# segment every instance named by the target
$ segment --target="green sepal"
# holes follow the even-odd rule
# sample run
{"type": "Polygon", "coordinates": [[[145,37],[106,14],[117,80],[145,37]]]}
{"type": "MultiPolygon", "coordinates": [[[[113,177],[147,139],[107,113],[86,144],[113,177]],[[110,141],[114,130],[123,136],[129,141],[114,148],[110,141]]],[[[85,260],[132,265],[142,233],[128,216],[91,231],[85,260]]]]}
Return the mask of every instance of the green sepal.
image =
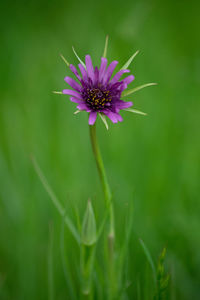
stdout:
{"type": "Polygon", "coordinates": [[[106,128],[108,131],[109,127],[105,116],[103,113],[99,113],[100,117],[106,128]]]}
{"type": "Polygon", "coordinates": [[[129,90],[122,92],[122,97],[128,96],[129,95],[133,93],[146,87],[151,86],[157,85],[157,83],[148,83],[137,87],[130,90],[129,90]]]}
{"type": "Polygon", "coordinates": [[[75,55],[79,61],[84,67],[86,70],[86,65],[85,64],[80,58],[75,50],[73,46],[72,45],[72,49],[75,55]]]}
{"type": "Polygon", "coordinates": [[[135,57],[139,52],[139,50],[137,50],[128,60],[123,66],[121,69],[122,70],[127,69],[135,57]]]}
{"type": "Polygon", "coordinates": [[[138,114],[143,115],[147,115],[147,114],[141,111],[135,109],[127,108],[128,109],[123,109],[126,111],[138,114]]]}

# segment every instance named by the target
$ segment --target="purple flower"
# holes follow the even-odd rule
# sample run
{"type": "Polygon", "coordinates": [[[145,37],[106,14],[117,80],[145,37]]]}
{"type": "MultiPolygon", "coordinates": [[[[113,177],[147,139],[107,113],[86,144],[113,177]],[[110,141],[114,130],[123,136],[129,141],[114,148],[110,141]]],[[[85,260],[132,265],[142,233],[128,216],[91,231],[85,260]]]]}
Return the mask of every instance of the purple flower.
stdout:
{"type": "Polygon", "coordinates": [[[127,87],[129,83],[130,83],[134,80],[134,76],[130,75],[123,79],[120,77],[125,73],[131,72],[127,69],[122,69],[118,72],[111,78],[112,74],[118,62],[116,61],[111,62],[109,66],[106,58],[102,57],[100,67],[93,67],[92,61],[90,56],[86,54],[85,61],[86,65],[82,64],[78,65],[80,71],[80,75],[76,68],[76,67],[71,64],[69,66],[70,70],[74,73],[79,82],[69,77],[65,77],[65,81],[70,85],[72,89],[65,89],[61,92],[64,94],[71,95],[70,100],[78,104],[76,108],[80,111],[86,110],[89,114],[89,124],[92,125],[95,123],[97,117],[97,113],[101,113],[101,116],[106,116],[114,123],[120,122],[123,120],[120,114],[119,115],[120,110],[126,109],[132,106],[134,104],[131,102],[126,102],[121,99],[122,93],[127,87]]]}

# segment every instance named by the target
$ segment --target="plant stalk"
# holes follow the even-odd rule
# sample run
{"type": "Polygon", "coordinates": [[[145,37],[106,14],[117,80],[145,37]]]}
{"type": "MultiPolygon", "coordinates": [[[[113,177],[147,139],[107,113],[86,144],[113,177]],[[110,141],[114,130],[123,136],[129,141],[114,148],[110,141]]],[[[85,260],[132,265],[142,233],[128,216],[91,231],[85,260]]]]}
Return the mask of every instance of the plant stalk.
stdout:
{"type": "Polygon", "coordinates": [[[115,282],[114,261],[114,243],[115,239],[114,218],[114,214],[112,200],[112,196],[108,182],[105,169],[102,158],[97,139],[96,130],[96,126],[95,124],[91,126],[89,126],[90,130],[90,135],[92,147],[97,167],[102,187],[104,195],[106,208],[109,212],[109,222],[108,243],[108,247],[109,275],[110,282],[109,295],[109,299],[113,299],[114,298],[115,290],[115,282]]]}
{"type": "Polygon", "coordinates": [[[94,124],[93,126],[89,126],[90,130],[90,135],[92,147],[96,163],[100,179],[104,194],[106,208],[110,209],[109,210],[109,219],[110,223],[109,230],[109,236],[111,236],[113,240],[114,238],[115,233],[114,228],[114,215],[112,201],[112,196],[108,182],[104,166],[102,158],[97,140],[96,131],[96,125],[94,124]]]}

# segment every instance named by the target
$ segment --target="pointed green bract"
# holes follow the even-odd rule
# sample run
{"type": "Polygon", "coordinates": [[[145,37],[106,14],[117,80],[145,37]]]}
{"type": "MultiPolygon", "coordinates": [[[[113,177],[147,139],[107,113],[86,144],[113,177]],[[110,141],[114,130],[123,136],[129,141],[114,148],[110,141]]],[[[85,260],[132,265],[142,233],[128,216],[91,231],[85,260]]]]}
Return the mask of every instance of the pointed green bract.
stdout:
{"type": "Polygon", "coordinates": [[[122,97],[128,96],[129,95],[146,87],[151,86],[157,85],[157,83],[149,83],[142,85],[127,91],[123,92],[122,93],[122,97]]]}
{"type": "Polygon", "coordinates": [[[60,56],[68,67],[69,67],[70,64],[69,63],[61,53],[60,56]]]}
{"type": "Polygon", "coordinates": [[[81,240],[84,245],[89,246],[94,245],[97,239],[96,222],[94,212],[92,206],[91,201],[88,201],[87,207],[86,210],[83,221],[82,228],[82,233],[81,240]]]}
{"type": "Polygon", "coordinates": [[[84,67],[85,69],[86,67],[85,63],[81,60],[74,48],[72,45],[72,49],[75,55],[79,61],[84,67]]]}
{"type": "Polygon", "coordinates": [[[80,110],[76,110],[74,113],[75,115],[81,112],[80,110]]]}
{"type": "Polygon", "coordinates": [[[109,36],[107,35],[106,37],[104,50],[103,55],[104,58],[106,58],[107,54],[108,42],[109,36]]]}
{"type": "Polygon", "coordinates": [[[121,70],[126,69],[127,69],[135,57],[139,52],[139,50],[137,50],[129,59],[123,66],[121,69],[121,70]]]}
{"type": "Polygon", "coordinates": [[[100,117],[104,124],[107,130],[109,129],[108,124],[106,120],[105,115],[101,113],[99,113],[100,117]]]}
{"type": "Polygon", "coordinates": [[[53,91],[54,94],[64,94],[60,91],[53,91]]]}
{"type": "Polygon", "coordinates": [[[123,109],[126,111],[138,114],[143,115],[147,115],[147,114],[141,111],[135,109],[127,108],[128,109],[123,109]]]}

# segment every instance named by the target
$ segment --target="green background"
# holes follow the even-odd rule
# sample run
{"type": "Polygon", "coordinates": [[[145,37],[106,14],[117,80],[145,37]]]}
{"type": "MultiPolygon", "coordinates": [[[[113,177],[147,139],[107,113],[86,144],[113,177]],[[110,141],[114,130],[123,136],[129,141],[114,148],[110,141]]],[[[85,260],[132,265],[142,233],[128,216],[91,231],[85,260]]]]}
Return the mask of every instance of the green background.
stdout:
{"type": "MultiPolygon", "coordinates": [[[[35,156],[54,190],[65,206],[67,212],[75,222],[76,210],[82,219],[88,197],[92,200],[98,224],[101,220],[104,208],[103,197],[90,145],[86,113],[74,115],[75,105],[69,101],[69,96],[51,94],[53,90],[61,90],[67,86],[63,79],[71,74],[59,56],[61,52],[72,64],[78,64],[71,48],[72,44],[83,59],[86,54],[91,55],[94,62],[98,65],[103,51],[105,36],[109,33],[108,61],[117,59],[121,65],[137,50],[141,50],[130,67],[135,77],[132,87],[149,82],[158,82],[158,86],[150,87],[131,95],[129,99],[134,102],[134,107],[148,113],[147,118],[122,111],[124,122],[116,125],[109,122],[110,128],[107,132],[101,121],[97,121],[99,141],[113,192],[116,217],[117,248],[123,241],[126,215],[132,202],[134,206],[133,228],[129,250],[129,276],[133,283],[129,290],[129,298],[133,299],[136,281],[145,277],[147,262],[138,240],[139,236],[143,239],[156,260],[163,246],[167,245],[167,254],[166,265],[172,277],[171,290],[171,299],[189,300],[198,298],[200,294],[200,148],[200,103],[199,99],[200,71],[199,6],[197,1],[90,1],[13,1],[1,2],[0,8],[1,42],[0,51],[1,81],[0,104],[0,300],[48,299],[48,277],[47,258],[49,239],[49,223],[53,231],[53,270],[55,299],[68,299],[69,288],[66,284],[62,267],[60,248],[60,236],[62,221],[34,171],[29,156],[35,156]]],[[[76,270],[79,265],[79,253],[70,231],[65,229],[65,257],[70,277],[78,290],[76,270]]],[[[104,268],[100,251],[100,269],[104,268]]],[[[149,283],[144,280],[143,289],[149,283]]]]}

